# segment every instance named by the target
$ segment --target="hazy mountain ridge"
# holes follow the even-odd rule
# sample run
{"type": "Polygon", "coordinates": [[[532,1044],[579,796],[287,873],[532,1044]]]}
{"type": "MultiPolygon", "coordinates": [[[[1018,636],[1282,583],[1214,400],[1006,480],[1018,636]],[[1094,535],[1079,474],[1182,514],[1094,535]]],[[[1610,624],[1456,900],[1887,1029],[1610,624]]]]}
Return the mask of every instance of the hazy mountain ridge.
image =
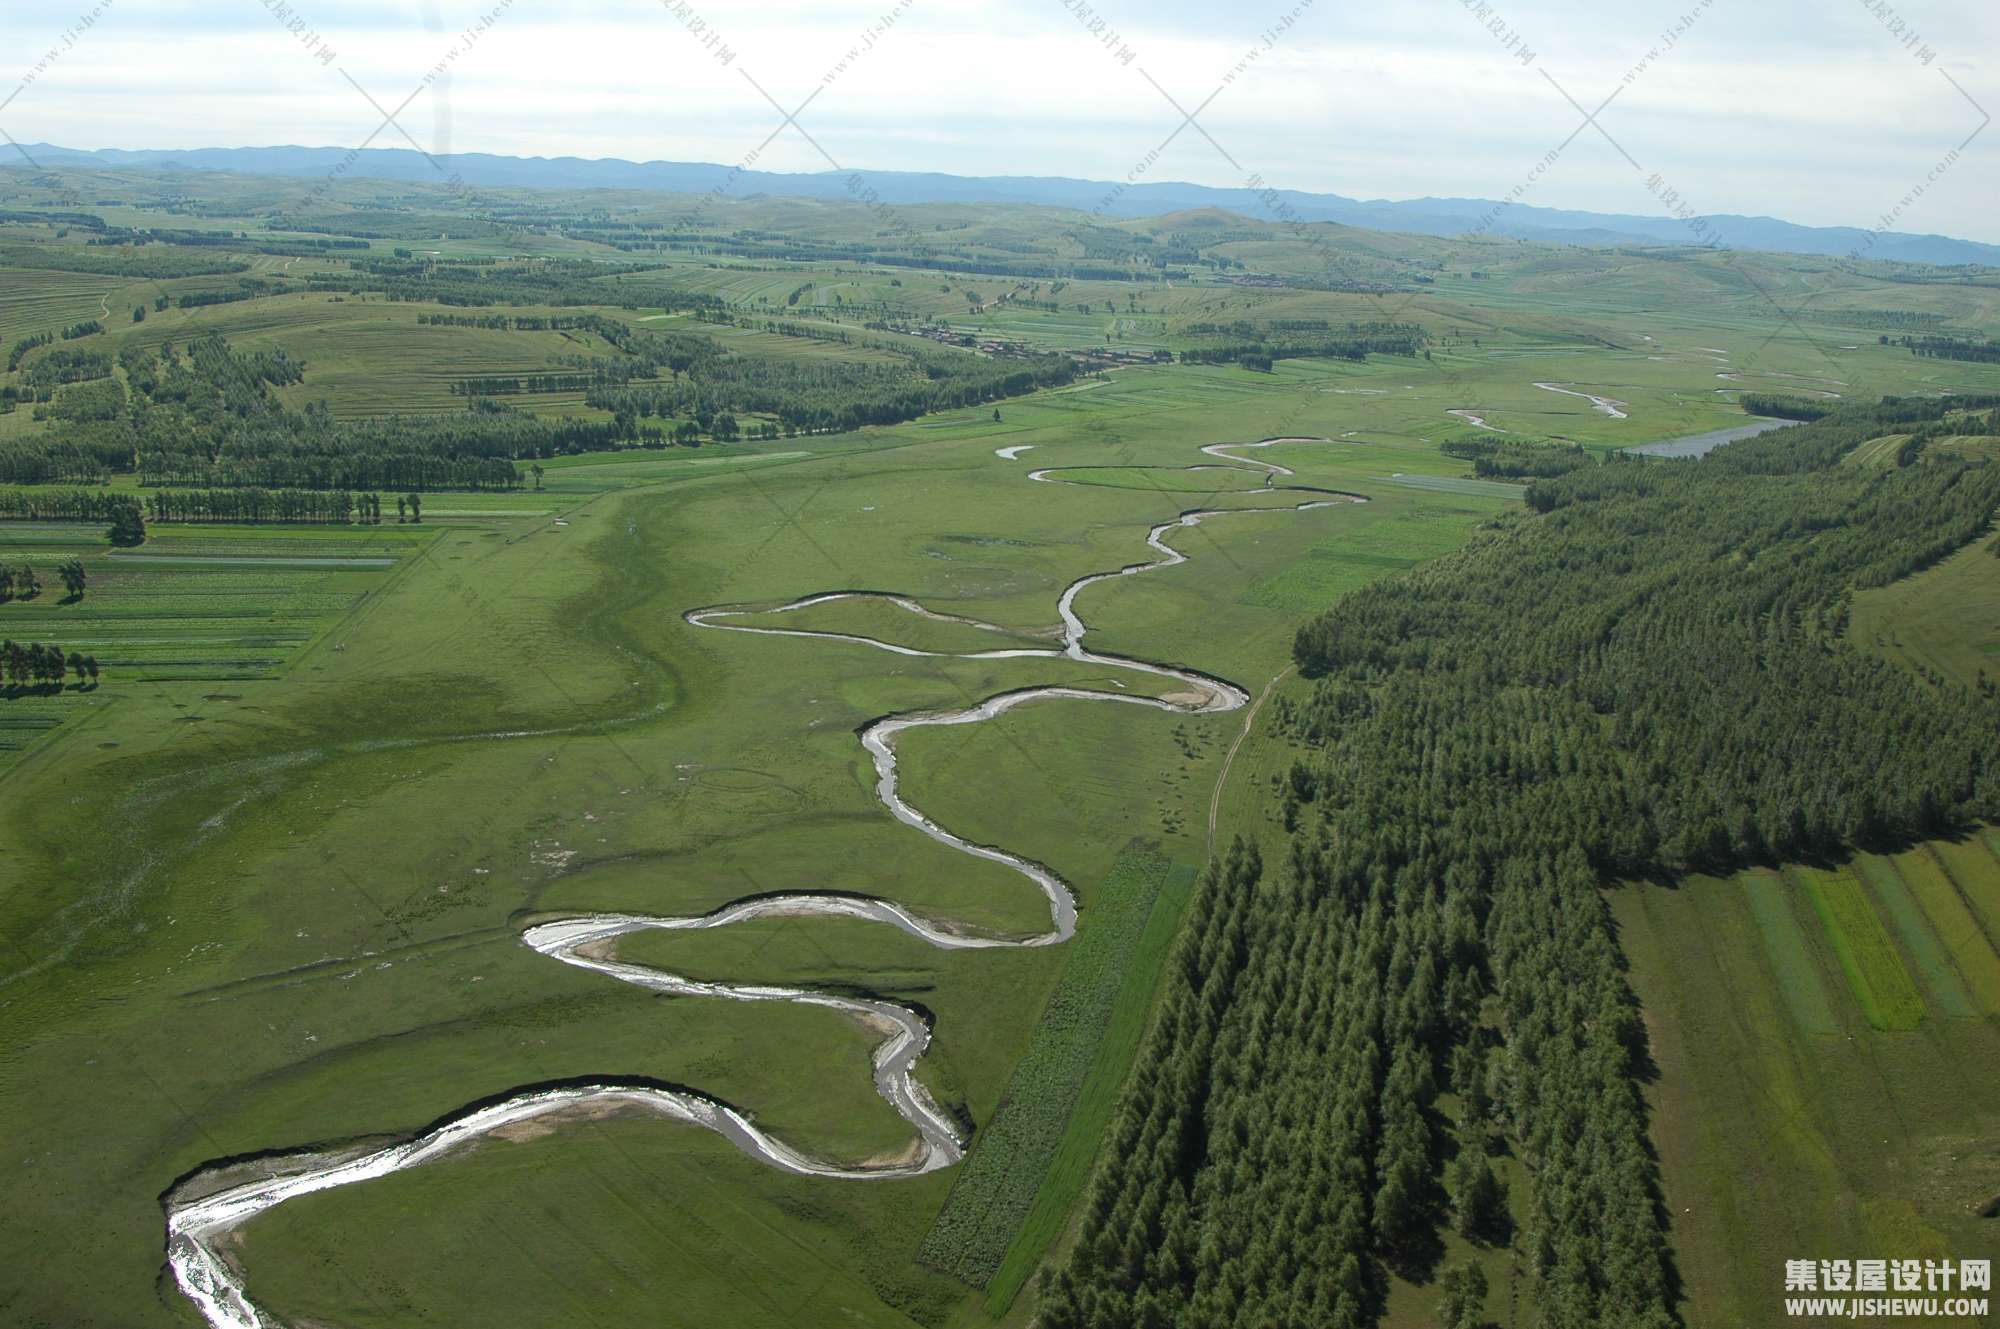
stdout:
{"type": "MultiPolygon", "coordinates": [[[[1686,245],[1707,234],[1739,249],[1940,264],[2000,264],[2000,246],[1932,234],[1878,233],[1855,227],[1813,227],[1768,217],[1707,215],[1705,231],[1673,218],[1552,209],[1473,198],[1428,197],[1409,200],[1357,200],[1338,195],[1279,190],[1269,193],[1172,182],[1128,185],[1057,176],[961,176],[941,173],[870,171],[864,177],[874,196],[887,203],[1023,203],[1065,207],[1121,219],[1208,207],[1226,208],[1256,219],[1326,221],[1391,233],[1452,236],[1485,226],[1487,233],[1533,240],[1600,245],[1686,245]]],[[[723,186],[739,196],[765,194],[824,199],[851,198],[854,172],[782,173],[738,170],[721,164],[460,153],[437,159],[448,172],[472,186],[628,189],[697,194],[723,186]]],[[[429,182],[440,180],[439,165],[414,150],[287,147],[174,150],[79,150],[35,143],[27,147],[39,163],[170,168],[296,177],[331,174],[429,182]]]]}

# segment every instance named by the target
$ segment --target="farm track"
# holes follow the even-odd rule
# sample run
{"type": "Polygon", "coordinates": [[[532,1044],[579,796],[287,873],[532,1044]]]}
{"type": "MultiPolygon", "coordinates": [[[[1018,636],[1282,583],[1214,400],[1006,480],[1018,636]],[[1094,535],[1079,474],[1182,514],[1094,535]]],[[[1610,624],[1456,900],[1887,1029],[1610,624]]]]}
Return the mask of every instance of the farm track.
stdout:
{"type": "MultiPolygon", "coordinates": [[[[1075,599],[1089,586],[1177,566],[1189,560],[1165,541],[1169,534],[1221,516],[1314,510],[1332,505],[1320,499],[1282,506],[1189,511],[1149,529],[1145,542],[1157,557],[1076,578],[1057,599],[1062,646],[966,652],[926,651],[859,634],[764,625],[781,614],[842,599],[876,599],[926,618],[1013,636],[1006,627],[932,610],[909,597],[870,591],[829,591],[768,609],[718,607],[687,610],[682,619],[694,628],[842,641],[907,656],[975,660],[1026,658],[1066,659],[1137,674],[1177,686],[1163,696],[1124,694],[1070,686],[1040,686],[1002,692],[964,709],[893,714],[866,724],[858,733],[875,766],[877,797],[896,819],[953,850],[1007,867],[1032,881],[1049,902],[1049,928],[1024,938],[978,932],[921,916],[884,898],[820,892],[749,896],[702,915],[585,914],[536,922],[522,933],[523,944],[552,959],[660,993],[752,1002],[790,1002],[835,1010],[884,1035],[872,1056],[875,1087],[917,1133],[909,1149],[893,1161],[851,1166],[813,1157],[764,1132],[740,1109],[695,1090],[627,1079],[529,1088],[462,1109],[405,1140],[381,1149],[304,1151],[270,1158],[257,1179],[206,1189],[237,1166],[226,1159],[196,1170],[164,1196],[167,1261],[178,1285],[214,1329],[271,1329],[278,1321],[249,1298],[243,1275],[224,1253],[239,1226],[289,1199],[380,1177],[435,1161],[497,1130],[539,1117],[589,1110],[633,1108],[712,1130],[764,1164],[796,1175],[858,1180],[917,1176],[954,1164],[964,1156],[965,1142],[957,1124],[914,1077],[915,1064],[928,1047],[932,1032],[919,1011],[895,1002],[791,987],[699,981],[614,958],[616,939],[639,932],[710,929],[767,917],[825,916],[883,923],[941,949],[1051,946],[1069,940],[1076,928],[1076,896],[1055,872],[1023,856],[963,839],[927,817],[900,795],[895,739],[906,730],[977,723],[1044,701],[1113,702],[1185,714],[1226,713],[1249,705],[1249,693],[1230,682],[1181,667],[1089,651],[1075,599]]],[[[1209,444],[1202,453],[1265,473],[1267,482],[1294,474],[1283,466],[1232,455],[1231,448],[1329,440],[1284,438],[1239,445],[1209,444]]]]}

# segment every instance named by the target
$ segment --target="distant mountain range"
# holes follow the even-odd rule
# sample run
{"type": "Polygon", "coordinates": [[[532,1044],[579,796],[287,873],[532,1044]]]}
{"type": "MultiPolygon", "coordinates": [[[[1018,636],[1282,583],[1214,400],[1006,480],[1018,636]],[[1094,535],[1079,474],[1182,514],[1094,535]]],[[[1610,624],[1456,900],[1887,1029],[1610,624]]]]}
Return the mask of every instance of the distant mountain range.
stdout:
{"type": "MultiPolygon", "coordinates": [[[[1500,206],[1490,199],[1429,197],[1409,200],[1357,200],[1338,195],[1285,191],[1265,196],[1246,190],[1167,182],[1127,185],[1062,177],[980,176],[870,170],[865,178],[877,197],[888,203],[1016,203],[1064,207],[1123,219],[1207,207],[1224,208],[1251,218],[1271,219],[1281,202],[1288,217],[1395,233],[1450,237],[1476,229],[1500,206]]],[[[1706,232],[1675,218],[1562,210],[1516,204],[1498,211],[1486,233],[1532,240],[1589,245],[1688,245],[1698,233],[1714,235],[1731,248],[1941,264],[2000,264],[2000,246],[1930,234],[1884,233],[1873,237],[1861,228],[1804,226],[1769,217],[1706,215],[1706,232]]],[[[449,168],[471,186],[637,190],[697,194],[722,186],[737,197],[760,195],[830,199],[850,199],[849,172],[785,173],[742,171],[718,164],[459,153],[449,157],[449,168]]],[[[283,177],[324,177],[352,155],[347,149],[294,147],[169,150],[79,150],[32,143],[28,150],[43,164],[221,171],[283,177]]],[[[344,175],[434,184],[440,177],[429,159],[409,149],[366,149],[345,170],[344,175]]]]}

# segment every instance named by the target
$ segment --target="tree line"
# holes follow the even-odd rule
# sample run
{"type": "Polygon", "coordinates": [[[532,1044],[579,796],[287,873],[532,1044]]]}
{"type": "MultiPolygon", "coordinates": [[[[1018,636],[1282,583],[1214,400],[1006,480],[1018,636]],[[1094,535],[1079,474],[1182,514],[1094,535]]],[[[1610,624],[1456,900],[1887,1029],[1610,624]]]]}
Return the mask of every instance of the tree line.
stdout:
{"type": "Polygon", "coordinates": [[[417,301],[463,307],[506,305],[607,305],[628,308],[663,308],[671,311],[721,307],[723,301],[711,294],[682,291],[657,283],[623,285],[623,277],[660,270],[658,264],[611,265],[593,261],[554,259],[504,263],[410,258],[352,258],[346,271],[308,274],[307,288],[326,292],[379,293],[394,301],[417,301]]]}
{"type": "Polygon", "coordinates": [[[158,522],[292,524],[374,524],[380,521],[380,494],[356,494],[344,489],[267,489],[255,486],[246,487],[203,490],[156,490],[146,495],[144,505],[146,518],[158,522]]]}
{"type": "Polygon", "coordinates": [[[1253,334],[1253,339],[1187,348],[1178,353],[1182,363],[1199,364],[1236,363],[1267,369],[1274,360],[1291,358],[1320,358],[1359,361],[1374,353],[1414,357],[1423,350],[1427,337],[1419,326],[1388,323],[1373,323],[1364,325],[1349,325],[1349,331],[1322,335],[1276,331],[1253,334]]]}
{"type": "Polygon", "coordinates": [[[94,657],[72,651],[66,655],[59,646],[53,644],[19,643],[7,639],[0,642],[0,676],[5,679],[10,695],[18,696],[29,690],[61,690],[66,671],[74,671],[77,686],[95,685],[99,675],[99,666],[94,657]]]}
{"type": "MultiPolygon", "coordinates": [[[[948,353],[904,352],[891,362],[832,359],[797,360],[726,353],[705,338],[684,337],[694,348],[662,362],[676,373],[671,382],[596,388],[586,394],[585,403],[630,419],[667,418],[692,423],[704,434],[722,417],[753,413],[772,416],[786,433],[842,431],[903,422],[938,411],[964,408],[1071,382],[1077,375],[1076,363],[1064,355],[993,358],[948,353]]],[[[651,353],[647,342],[640,342],[641,353],[651,353]]]]}
{"type": "Polygon", "coordinates": [[[1914,356],[1984,363],[2000,363],[2000,342],[1945,334],[1931,334],[1917,337],[1906,335],[1892,341],[1886,334],[1879,339],[1882,345],[1899,345],[1910,350],[1914,356]]]}
{"type": "Polygon", "coordinates": [[[1472,437],[1445,441],[1439,448],[1444,454],[1472,462],[1475,477],[1505,480],[1553,478],[1596,463],[1591,454],[1580,445],[1514,438],[1507,439],[1472,437]]]}

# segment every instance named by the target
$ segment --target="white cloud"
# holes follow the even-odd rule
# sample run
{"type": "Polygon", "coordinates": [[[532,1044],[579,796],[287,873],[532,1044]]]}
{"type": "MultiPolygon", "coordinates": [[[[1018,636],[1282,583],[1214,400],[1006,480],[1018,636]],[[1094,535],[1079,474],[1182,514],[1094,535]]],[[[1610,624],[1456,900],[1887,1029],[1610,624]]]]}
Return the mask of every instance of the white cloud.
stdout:
{"type": "MultiPolygon", "coordinates": [[[[1537,58],[1524,66],[1454,0],[1354,7],[1313,0],[1272,45],[1262,38],[1299,0],[1235,7],[1181,0],[1095,4],[1137,59],[1121,65],[1055,0],[911,0],[864,51],[864,38],[898,0],[779,0],[775,3],[686,2],[737,54],[724,66],[658,0],[516,1],[470,46],[458,35],[499,0],[393,3],[288,0],[338,54],[332,68],[314,60],[261,3],[113,0],[91,27],[74,30],[95,0],[12,0],[0,44],[27,68],[54,44],[59,53],[0,117],[14,138],[81,146],[354,145],[381,120],[339,70],[393,108],[454,48],[449,78],[421,92],[402,122],[427,146],[459,151],[736,162],[781,120],[744,76],[747,72],[787,109],[822,87],[799,121],[843,165],[978,174],[1050,174],[1123,179],[1181,120],[1140,72],[1142,67],[1191,110],[1252,50],[1259,52],[1201,114],[1201,124],[1241,166],[1282,187],[1369,197],[1501,196],[1580,121],[1544,71],[1590,109],[1624,86],[1600,121],[1621,146],[1705,211],[1769,214],[1809,223],[1867,225],[1981,122],[1941,70],[1986,104],[2000,107],[1985,52],[2000,48],[2000,7],[1913,0],[1898,11],[1938,56],[1925,66],[1862,3],[1726,0],[1579,7],[1550,0],[1492,0],[1537,58]],[[1695,19],[1671,50],[1658,35],[1684,13],[1695,19]],[[1661,53],[1628,87],[1623,82],[1651,49],[1661,53]]],[[[1525,201],[1549,206],[1658,213],[1642,179],[1596,131],[1586,128],[1525,201]]],[[[1999,129],[1982,137],[1900,226],[2000,241],[1999,129]]],[[[1237,185],[1242,174],[1191,127],[1145,170],[1144,179],[1237,185]]],[[[789,129],[759,157],[764,170],[821,170],[826,159],[789,129]]]]}

